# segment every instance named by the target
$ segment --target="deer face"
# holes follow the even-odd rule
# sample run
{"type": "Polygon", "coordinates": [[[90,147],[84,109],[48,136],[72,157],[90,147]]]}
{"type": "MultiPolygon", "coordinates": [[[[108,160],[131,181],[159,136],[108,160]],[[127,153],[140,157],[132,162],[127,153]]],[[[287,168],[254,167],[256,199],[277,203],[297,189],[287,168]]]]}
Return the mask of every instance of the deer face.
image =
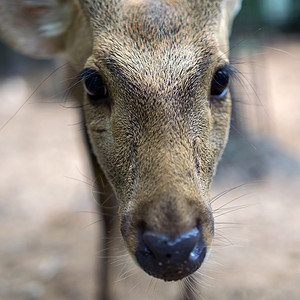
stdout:
{"type": "Polygon", "coordinates": [[[9,0],[0,0],[0,32],[5,41],[21,52],[34,56],[51,56],[61,53],[77,67],[85,69],[80,73],[86,92],[82,101],[86,124],[94,152],[102,169],[111,185],[119,202],[122,234],[129,252],[137,263],[149,274],[168,281],[182,279],[198,269],[209,252],[213,238],[214,226],[209,200],[209,190],[217,164],[226,142],[229,128],[231,104],[228,88],[230,72],[226,55],[228,51],[228,37],[232,19],[239,5],[239,0],[87,0],[50,0],[43,4],[39,1],[18,0],[13,6],[9,0]]]}
{"type": "Polygon", "coordinates": [[[229,71],[227,60],[220,50],[215,36],[218,5],[206,3],[202,5],[209,15],[202,16],[194,15],[192,4],[183,12],[181,6],[155,1],[151,3],[139,1],[130,1],[119,8],[122,13],[111,14],[109,23],[98,27],[98,22],[95,26],[93,54],[89,58],[82,73],[86,92],[84,106],[87,128],[98,160],[112,186],[119,201],[121,221],[121,230],[129,252],[145,271],[154,276],[166,280],[176,280],[187,276],[198,268],[209,251],[213,235],[213,220],[209,203],[209,191],[216,166],[225,144],[227,138],[230,116],[230,97],[228,91],[229,71]],[[203,18],[208,18],[205,24],[203,18]]]}

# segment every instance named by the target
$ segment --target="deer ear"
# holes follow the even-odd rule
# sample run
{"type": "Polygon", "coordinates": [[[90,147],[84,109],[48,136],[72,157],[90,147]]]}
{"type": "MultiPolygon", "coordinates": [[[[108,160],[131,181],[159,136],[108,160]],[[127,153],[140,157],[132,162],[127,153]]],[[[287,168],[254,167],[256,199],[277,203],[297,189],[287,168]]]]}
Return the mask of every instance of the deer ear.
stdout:
{"type": "Polygon", "coordinates": [[[221,18],[220,20],[218,36],[219,42],[220,47],[223,52],[224,53],[228,53],[228,39],[230,35],[232,27],[232,24],[234,19],[239,12],[241,8],[242,4],[242,0],[224,0],[222,10],[221,18]]]}
{"type": "MultiPolygon", "coordinates": [[[[78,16],[80,8],[76,0],[0,0],[0,35],[9,46],[22,53],[29,56],[42,58],[51,57],[57,54],[69,52],[67,47],[70,47],[70,36],[74,37],[73,28],[74,19],[78,19],[78,16]]],[[[88,22],[83,22],[82,27],[88,22]]]]}
{"type": "Polygon", "coordinates": [[[233,21],[236,16],[239,12],[241,8],[242,4],[242,0],[225,0],[225,15],[226,23],[229,33],[231,32],[231,29],[233,21]]]}

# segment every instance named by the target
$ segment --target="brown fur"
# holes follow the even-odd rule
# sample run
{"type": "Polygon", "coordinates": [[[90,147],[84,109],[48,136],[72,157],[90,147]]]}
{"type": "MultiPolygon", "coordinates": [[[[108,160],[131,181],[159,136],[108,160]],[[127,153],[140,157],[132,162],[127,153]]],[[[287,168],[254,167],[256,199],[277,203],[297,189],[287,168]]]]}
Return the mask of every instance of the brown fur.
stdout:
{"type": "MultiPolygon", "coordinates": [[[[213,224],[209,198],[209,192],[216,166],[226,143],[230,122],[231,102],[229,92],[223,101],[210,101],[210,87],[214,72],[227,64],[228,34],[233,12],[227,10],[238,1],[206,0],[150,0],[87,0],[59,1],[52,7],[42,7],[46,13],[63,5],[71,5],[72,15],[63,32],[56,35],[51,32],[51,39],[38,30],[38,40],[32,33],[33,29],[26,23],[21,29],[11,16],[21,14],[5,7],[7,0],[0,0],[1,33],[5,40],[23,53],[39,56],[50,56],[62,51],[76,69],[89,68],[100,73],[108,89],[112,105],[94,105],[86,96],[77,95],[82,103],[88,134],[100,167],[95,163],[95,169],[100,188],[107,191],[111,186],[118,202],[122,233],[129,252],[134,258],[138,227],[143,223],[154,232],[175,237],[200,224],[203,229],[204,238],[209,248],[213,238],[213,224]],[[17,42],[18,34],[26,35],[27,39],[17,42]],[[37,46],[32,50],[33,39],[37,46]],[[18,28],[13,33],[9,27],[18,28]]],[[[28,17],[37,17],[36,12],[27,10],[28,17]]],[[[40,26],[47,17],[44,16],[35,22],[40,26]]],[[[109,296],[104,291],[101,300],[109,296]]]]}

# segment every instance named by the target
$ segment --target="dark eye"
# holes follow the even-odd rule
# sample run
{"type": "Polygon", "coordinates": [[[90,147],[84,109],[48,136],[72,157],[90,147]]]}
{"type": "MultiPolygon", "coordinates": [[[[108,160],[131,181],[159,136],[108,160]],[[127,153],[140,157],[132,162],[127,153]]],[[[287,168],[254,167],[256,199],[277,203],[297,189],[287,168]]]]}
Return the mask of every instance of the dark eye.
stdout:
{"type": "Polygon", "coordinates": [[[83,80],[84,84],[84,88],[90,100],[94,101],[95,102],[100,100],[104,100],[108,98],[108,91],[106,86],[103,80],[100,75],[96,71],[88,69],[83,70],[80,75],[83,80]]]}
{"type": "Polygon", "coordinates": [[[211,85],[211,96],[216,96],[220,98],[226,95],[230,77],[229,74],[228,70],[225,68],[221,69],[220,69],[214,74],[211,85]]]}

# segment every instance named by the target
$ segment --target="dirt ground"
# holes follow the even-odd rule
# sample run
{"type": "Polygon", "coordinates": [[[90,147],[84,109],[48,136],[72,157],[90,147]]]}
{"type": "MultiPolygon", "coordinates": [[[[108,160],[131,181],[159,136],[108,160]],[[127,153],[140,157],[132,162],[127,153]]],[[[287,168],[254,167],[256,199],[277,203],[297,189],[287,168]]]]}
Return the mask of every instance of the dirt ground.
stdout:
{"type": "MultiPolygon", "coordinates": [[[[241,144],[230,143],[228,150],[230,154],[220,167],[212,193],[213,197],[226,190],[230,191],[214,202],[216,222],[216,238],[213,252],[201,272],[201,299],[235,300],[267,300],[300,299],[300,207],[299,203],[300,155],[300,105],[299,100],[300,40],[288,38],[258,49],[252,52],[251,63],[247,64],[249,50],[241,49],[239,59],[244,62],[240,67],[254,89],[248,88],[237,91],[248,99],[241,108],[246,130],[251,139],[246,139],[244,133],[240,134],[241,144]]],[[[101,218],[97,212],[92,190],[92,180],[82,144],[78,110],[61,103],[45,103],[44,99],[37,99],[37,92],[18,113],[0,132],[0,300],[21,300],[58,299],[83,300],[92,299],[97,285],[95,278],[97,262],[101,257],[101,252],[97,251],[98,240],[101,240],[101,218]]],[[[177,285],[166,285],[152,280],[130,264],[120,243],[121,239],[117,236],[111,241],[116,253],[112,260],[115,271],[112,275],[113,288],[119,299],[153,300],[174,299],[177,285]]],[[[11,117],[31,93],[31,87],[24,78],[14,77],[0,82],[0,126],[11,117]]]]}

